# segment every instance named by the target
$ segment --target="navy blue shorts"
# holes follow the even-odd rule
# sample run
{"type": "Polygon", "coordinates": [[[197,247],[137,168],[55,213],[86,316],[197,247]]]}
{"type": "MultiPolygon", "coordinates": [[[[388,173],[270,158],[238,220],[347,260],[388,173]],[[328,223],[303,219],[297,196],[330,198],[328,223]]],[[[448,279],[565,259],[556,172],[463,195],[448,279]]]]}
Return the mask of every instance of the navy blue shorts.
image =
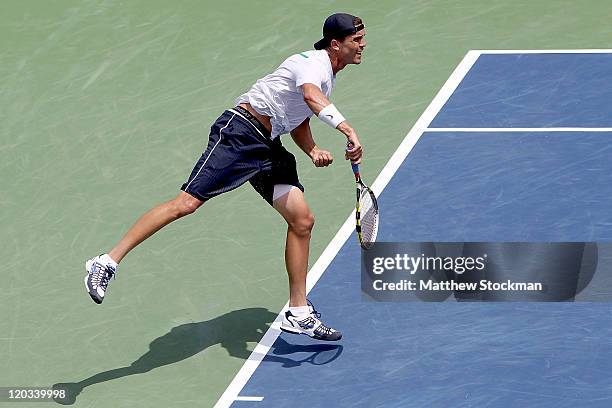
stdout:
{"type": "Polygon", "coordinates": [[[236,188],[248,181],[265,200],[271,204],[275,184],[289,184],[304,190],[298,179],[295,157],[282,146],[279,137],[272,141],[268,131],[259,124],[246,111],[238,111],[234,109],[226,111],[218,118],[211,128],[208,145],[194,167],[186,183],[182,185],[181,190],[203,201],[236,188]]]}

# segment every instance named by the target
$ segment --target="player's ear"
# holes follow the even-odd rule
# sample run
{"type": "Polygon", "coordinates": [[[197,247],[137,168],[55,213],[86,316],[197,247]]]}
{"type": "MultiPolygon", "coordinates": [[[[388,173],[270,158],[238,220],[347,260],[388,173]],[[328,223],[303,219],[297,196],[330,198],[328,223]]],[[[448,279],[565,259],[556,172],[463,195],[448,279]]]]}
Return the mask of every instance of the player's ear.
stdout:
{"type": "Polygon", "coordinates": [[[336,39],[332,39],[330,43],[330,46],[333,50],[338,51],[340,50],[340,42],[336,39]]]}

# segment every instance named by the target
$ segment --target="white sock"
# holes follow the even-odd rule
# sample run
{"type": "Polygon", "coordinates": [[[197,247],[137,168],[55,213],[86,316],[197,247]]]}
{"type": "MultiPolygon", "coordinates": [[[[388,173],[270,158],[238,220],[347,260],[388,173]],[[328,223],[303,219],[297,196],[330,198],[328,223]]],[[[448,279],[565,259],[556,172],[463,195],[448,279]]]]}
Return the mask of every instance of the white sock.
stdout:
{"type": "Polygon", "coordinates": [[[298,307],[289,307],[289,312],[290,310],[291,314],[297,317],[305,317],[305,316],[310,314],[310,310],[308,306],[300,306],[298,307]]]}
{"type": "Polygon", "coordinates": [[[100,256],[100,261],[111,266],[116,269],[118,265],[108,254],[102,254],[104,255],[100,256]]]}

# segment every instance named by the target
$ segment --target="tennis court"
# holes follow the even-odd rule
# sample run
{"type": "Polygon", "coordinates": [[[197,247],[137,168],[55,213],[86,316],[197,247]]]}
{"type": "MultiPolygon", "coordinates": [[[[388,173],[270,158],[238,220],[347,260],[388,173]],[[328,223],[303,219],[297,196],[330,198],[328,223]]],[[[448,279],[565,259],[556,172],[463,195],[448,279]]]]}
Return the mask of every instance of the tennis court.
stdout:
{"type": "MultiPolygon", "coordinates": [[[[599,242],[611,239],[612,167],[607,153],[612,148],[611,87],[604,85],[612,79],[612,53],[604,50],[576,51],[470,51],[404,141],[375,184],[379,191],[382,219],[379,240],[394,242],[467,242],[482,241],[599,242]]],[[[346,335],[339,346],[320,345],[318,351],[308,339],[299,340],[283,334],[273,342],[279,331],[272,329],[218,406],[226,406],[229,399],[238,400],[230,406],[322,406],[331,401],[340,406],[431,407],[502,407],[519,406],[542,407],[608,407],[612,399],[612,388],[605,373],[612,368],[610,309],[607,303],[566,304],[562,303],[475,304],[454,302],[453,297],[444,303],[375,303],[362,300],[359,249],[349,228],[343,229],[329,248],[335,254],[309,296],[334,321],[342,321],[346,335]],[[295,401],[295,384],[305,377],[310,380],[300,388],[312,396],[301,404],[295,401]],[[254,363],[262,358],[265,344],[271,347],[250,379],[254,363]]],[[[610,267],[605,261],[598,268],[610,267]]]]}
{"type": "MultiPolygon", "coordinates": [[[[361,65],[349,67],[338,76],[332,99],[359,133],[365,148],[362,176],[380,195],[382,218],[380,241],[610,241],[610,109],[612,54],[583,50],[610,47],[609,2],[475,0],[470,2],[450,1],[219,2],[143,0],[124,2],[113,0],[5,1],[0,5],[0,185],[1,261],[0,387],[65,387],[73,395],[67,403],[75,407],[172,407],[399,406],[403,407],[610,406],[610,308],[608,303],[404,303],[380,303],[364,300],[360,290],[359,252],[350,215],[355,193],[350,165],[342,160],[345,139],[316,120],[312,125],[316,142],[336,156],[332,167],[316,169],[288,137],[283,144],[295,154],[307,199],[317,219],[311,245],[310,297],[325,320],[345,333],[342,342],[322,345],[303,337],[281,335],[269,329],[288,298],[283,254],[286,224],[249,186],[232,191],[152,237],[123,261],[103,306],[93,304],[83,287],[84,261],[112,246],[143,211],[175,196],[205,146],[210,125],[238,96],[292,53],[308,50],[320,38],[323,19],[333,12],[346,11],[364,18],[368,42],[361,65]]],[[[0,407],[40,407],[41,403],[0,401],[0,407]]]]}

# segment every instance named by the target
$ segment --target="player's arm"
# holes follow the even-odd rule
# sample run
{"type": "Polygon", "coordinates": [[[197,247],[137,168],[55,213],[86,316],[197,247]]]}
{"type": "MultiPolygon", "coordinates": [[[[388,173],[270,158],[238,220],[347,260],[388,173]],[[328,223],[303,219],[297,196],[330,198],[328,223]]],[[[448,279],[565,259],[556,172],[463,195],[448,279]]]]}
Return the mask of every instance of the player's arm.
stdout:
{"type": "Polygon", "coordinates": [[[317,85],[305,82],[302,86],[304,101],[312,111],[320,119],[331,126],[334,127],[345,135],[348,143],[352,144],[352,149],[346,152],[347,158],[356,163],[360,162],[362,155],[362,147],[356,132],[324,94],[317,85]]]}
{"type": "Polygon", "coordinates": [[[311,118],[306,118],[300,125],[290,132],[291,135],[295,143],[309,156],[316,167],[325,167],[329,165],[333,162],[333,158],[330,152],[319,148],[314,141],[309,122],[311,118]]]}

